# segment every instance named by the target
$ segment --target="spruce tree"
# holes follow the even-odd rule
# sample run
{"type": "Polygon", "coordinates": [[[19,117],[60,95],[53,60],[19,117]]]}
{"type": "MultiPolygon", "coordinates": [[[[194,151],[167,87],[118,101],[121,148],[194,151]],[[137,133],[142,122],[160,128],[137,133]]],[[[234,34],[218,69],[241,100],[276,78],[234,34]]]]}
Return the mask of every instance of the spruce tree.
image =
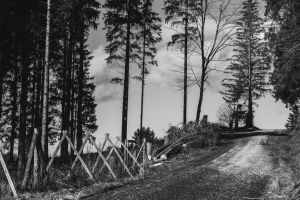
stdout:
{"type": "Polygon", "coordinates": [[[127,130],[128,108],[129,81],[130,71],[130,62],[134,62],[142,60],[139,53],[141,49],[139,45],[139,41],[136,33],[138,32],[139,28],[140,19],[142,19],[140,10],[141,2],[140,0],[106,0],[104,6],[105,11],[104,16],[105,29],[107,30],[106,39],[109,44],[106,46],[105,51],[110,55],[107,59],[107,64],[112,64],[121,63],[124,67],[124,74],[123,83],[124,87],[123,91],[122,120],[122,130],[121,139],[123,143],[127,138],[127,130]]]}
{"type": "Polygon", "coordinates": [[[296,0],[266,0],[266,14],[273,22],[268,30],[269,47],[270,45],[269,51],[273,53],[274,65],[274,70],[272,73],[271,82],[274,87],[274,97],[283,101],[289,107],[294,105],[300,98],[300,70],[299,66],[300,60],[300,50],[299,46],[300,40],[299,33],[300,35],[300,1],[296,0]]]}
{"type": "Polygon", "coordinates": [[[234,52],[235,52],[234,56],[230,59],[231,63],[226,69],[226,72],[232,76],[223,80],[223,86],[226,88],[224,94],[227,101],[234,103],[240,100],[240,99],[246,102],[247,107],[246,120],[245,118],[246,127],[250,128],[254,126],[253,121],[253,102],[263,96],[268,90],[268,83],[267,79],[270,68],[270,57],[268,54],[267,47],[262,37],[263,31],[263,21],[259,16],[258,0],[245,0],[242,4],[242,8],[240,12],[241,16],[237,23],[236,39],[234,44],[235,46],[234,52]]]}
{"type": "Polygon", "coordinates": [[[290,108],[291,112],[288,117],[287,122],[285,125],[286,128],[290,130],[294,129],[296,126],[298,122],[299,112],[298,108],[297,106],[293,106],[290,108]]]}
{"type": "Polygon", "coordinates": [[[161,20],[158,14],[152,10],[153,4],[153,0],[143,0],[141,8],[142,18],[140,24],[140,41],[142,48],[141,50],[142,64],[140,64],[141,72],[141,76],[140,78],[142,83],[141,90],[141,102],[140,125],[141,130],[143,126],[144,101],[144,97],[145,81],[146,76],[149,72],[147,68],[148,65],[157,66],[157,62],[155,58],[157,51],[156,44],[162,40],[161,35],[161,23],[160,25],[161,20]]]}
{"type": "Polygon", "coordinates": [[[188,55],[189,51],[188,49],[190,38],[193,33],[193,26],[190,25],[195,21],[194,17],[191,13],[197,8],[197,1],[189,0],[164,0],[164,6],[166,17],[166,23],[170,23],[174,27],[176,28],[177,32],[173,34],[171,40],[168,44],[168,46],[175,46],[183,51],[184,55],[183,76],[183,88],[184,92],[183,99],[183,125],[185,125],[187,121],[187,108],[188,86],[188,55]]]}

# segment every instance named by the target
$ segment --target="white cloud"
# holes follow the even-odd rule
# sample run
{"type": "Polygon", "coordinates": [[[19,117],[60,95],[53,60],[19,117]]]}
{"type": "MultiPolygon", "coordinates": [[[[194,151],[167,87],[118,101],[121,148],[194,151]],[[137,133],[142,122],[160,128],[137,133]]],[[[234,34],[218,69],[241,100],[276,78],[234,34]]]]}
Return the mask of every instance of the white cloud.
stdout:
{"type": "Polygon", "coordinates": [[[147,82],[152,83],[150,84],[155,84],[163,88],[175,87],[175,79],[177,78],[178,74],[171,70],[175,70],[177,65],[178,66],[182,65],[183,61],[180,57],[179,53],[175,51],[168,51],[166,47],[159,50],[156,56],[156,58],[158,62],[158,67],[152,67],[150,74],[147,77],[147,82]]]}
{"type": "Polygon", "coordinates": [[[121,94],[121,87],[112,83],[111,82],[112,78],[114,78],[116,73],[115,72],[114,68],[107,65],[105,60],[108,56],[104,50],[104,48],[101,44],[93,53],[92,55],[94,56],[92,60],[91,59],[91,64],[90,71],[91,75],[95,77],[94,82],[94,83],[96,87],[95,94],[97,103],[98,102],[105,102],[110,100],[114,100],[120,98],[121,94]]]}

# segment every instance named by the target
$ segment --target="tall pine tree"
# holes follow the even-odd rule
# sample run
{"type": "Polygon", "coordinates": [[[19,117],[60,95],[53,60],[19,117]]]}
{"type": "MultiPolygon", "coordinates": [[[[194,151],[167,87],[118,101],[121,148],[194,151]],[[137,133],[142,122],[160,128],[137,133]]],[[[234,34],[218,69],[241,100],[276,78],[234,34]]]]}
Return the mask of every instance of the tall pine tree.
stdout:
{"type": "Polygon", "coordinates": [[[142,18],[140,10],[141,2],[140,0],[106,0],[104,6],[103,6],[106,10],[104,14],[105,29],[107,30],[106,37],[108,44],[105,49],[109,56],[107,59],[107,64],[112,64],[121,63],[124,67],[124,74],[123,83],[124,87],[123,92],[122,124],[122,130],[121,139],[123,143],[127,138],[128,103],[129,87],[130,66],[130,62],[135,62],[141,60],[140,54],[141,48],[139,44],[138,35],[137,33],[140,27],[139,25],[142,18]]]}
{"type": "Polygon", "coordinates": [[[245,0],[242,4],[242,8],[240,12],[241,16],[237,23],[237,31],[236,33],[237,37],[234,44],[235,48],[234,50],[235,54],[231,59],[231,64],[226,68],[226,72],[232,76],[224,79],[222,84],[227,89],[223,93],[228,102],[234,103],[240,100],[243,100],[247,106],[247,110],[245,122],[247,127],[250,128],[254,126],[253,121],[253,102],[263,96],[268,90],[268,83],[267,79],[270,68],[270,57],[268,54],[267,47],[263,39],[263,21],[259,16],[259,6],[257,0],[245,0]]]}
{"type": "Polygon", "coordinates": [[[164,6],[166,17],[166,23],[170,23],[172,27],[176,27],[176,33],[172,35],[171,41],[168,44],[168,46],[175,46],[182,51],[184,55],[183,74],[183,88],[184,92],[183,99],[183,125],[186,125],[187,119],[187,108],[188,86],[188,58],[189,48],[188,50],[191,35],[193,34],[193,26],[190,25],[195,21],[193,14],[191,14],[196,7],[197,7],[198,1],[188,0],[164,0],[164,6]]]}
{"type": "Polygon", "coordinates": [[[153,0],[143,0],[141,8],[142,18],[140,24],[140,42],[142,47],[141,51],[142,63],[140,66],[141,70],[141,76],[140,78],[142,83],[141,88],[141,102],[140,125],[140,131],[143,126],[144,104],[145,81],[146,76],[149,72],[147,66],[157,66],[157,62],[155,58],[157,51],[156,44],[162,40],[161,35],[161,23],[160,25],[161,20],[158,13],[157,13],[152,10],[153,4],[153,0]]]}

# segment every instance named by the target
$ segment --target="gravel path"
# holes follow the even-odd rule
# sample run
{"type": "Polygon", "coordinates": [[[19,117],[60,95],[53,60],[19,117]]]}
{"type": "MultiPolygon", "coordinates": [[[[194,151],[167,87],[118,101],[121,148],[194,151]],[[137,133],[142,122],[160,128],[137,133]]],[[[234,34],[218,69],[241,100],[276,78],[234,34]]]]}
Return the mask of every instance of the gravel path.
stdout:
{"type": "Polygon", "coordinates": [[[268,138],[265,136],[256,136],[258,137],[247,138],[236,140],[234,144],[229,144],[210,152],[194,152],[195,155],[187,155],[173,160],[152,176],[133,184],[126,185],[126,186],[91,196],[85,199],[93,200],[104,199],[128,199],[137,200],[141,199],[158,200],[173,200],[177,199],[192,200],[228,200],[259,199],[266,192],[268,184],[270,180],[272,165],[270,157],[264,147],[264,141],[268,138]]]}

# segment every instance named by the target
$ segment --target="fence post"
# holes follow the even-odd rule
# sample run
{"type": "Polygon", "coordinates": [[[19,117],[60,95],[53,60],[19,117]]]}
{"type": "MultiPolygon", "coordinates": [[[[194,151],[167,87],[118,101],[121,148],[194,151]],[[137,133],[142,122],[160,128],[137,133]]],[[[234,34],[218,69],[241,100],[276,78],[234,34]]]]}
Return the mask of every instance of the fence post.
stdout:
{"type": "Polygon", "coordinates": [[[151,159],[151,155],[152,143],[147,142],[147,156],[149,161],[151,161],[152,157],[151,159]]]}
{"type": "Polygon", "coordinates": [[[144,145],[145,144],[143,148],[143,164],[145,171],[148,169],[148,164],[147,149],[147,145],[146,138],[144,138],[143,141],[144,145]]]}
{"type": "Polygon", "coordinates": [[[39,166],[38,161],[39,157],[38,159],[37,147],[35,147],[34,150],[34,159],[33,174],[33,178],[34,188],[37,188],[39,183],[38,170],[38,164],[39,166]]]}

